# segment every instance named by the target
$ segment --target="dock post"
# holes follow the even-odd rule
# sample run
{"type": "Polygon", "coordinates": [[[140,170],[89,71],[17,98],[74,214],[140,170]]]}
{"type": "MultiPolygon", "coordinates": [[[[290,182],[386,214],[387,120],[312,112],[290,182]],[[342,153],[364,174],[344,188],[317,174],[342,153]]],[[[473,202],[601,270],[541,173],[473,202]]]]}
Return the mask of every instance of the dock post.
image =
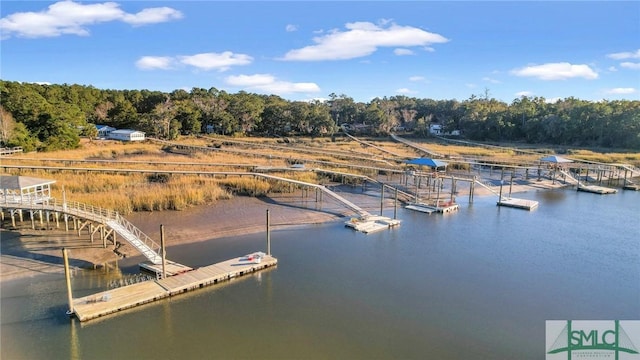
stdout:
{"type": "Polygon", "coordinates": [[[456,189],[456,181],[453,175],[451,178],[452,183],[451,186],[450,203],[451,206],[453,203],[454,193],[456,189]]]}
{"type": "Polygon", "coordinates": [[[271,248],[270,229],[270,211],[268,208],[266,211],[266,220],[267,246],[267,255],[271,255],[271,248]]]}
{"type": "Polygon", "coordinates": [[[383,214],[383,208],[384,196],[385,186],[383,183],[381,186],[381,193],[380,210],[380,216],[384,215],[383,214]]]}
{"type": "Polygon", "coordinates": [[[514,175],[515,171],[516,170],[512,170],[511,178],[510,179],[509,196],[510,197],[511,197],[512,191],[513,181],[515,174],[514,175]]]}
{"type": "Polygon", "coordinates": [[[499,198],[499,203],[502,202],[503,183],[504,173],[504,168],[502,168],[501,175],[500,187],[499,198]]]}
{"type": "Polygon", "coordinates": [[[394,219],[397,219],[397,213],[398,195],[398,190],[399,189],[395,188],[394,205],[394,219]]]}
{"type": "Polygon", "coordinates": [[[160,226],[161,252],[162,256],[162,278],[166,280],[166,258],[165,243],[164,226],[162,223],[160,226]]]}
{"type": "Polygon", "coordinates": [[[473,203],[474,194],[476,177],[477,176],[473,175],[473,178],[471,182],[470,183],[469,199],[469,203],[473,203]]]}
{"type": "Polygon", "coordinates": [[[67,315],[70,315],[74,313],[73,301],[71,285],[69,265],[67,250],[68,249],[64,248],[62,249],[63,257],[66,283],[69,306],[69,310],[67,311],[67,315]]]}
{"type": "Polygon", "coordinates": [[[623,186],[626,186],[627,184],[627,171],[628,171],[625,167],[624,179],[623,186]]]}

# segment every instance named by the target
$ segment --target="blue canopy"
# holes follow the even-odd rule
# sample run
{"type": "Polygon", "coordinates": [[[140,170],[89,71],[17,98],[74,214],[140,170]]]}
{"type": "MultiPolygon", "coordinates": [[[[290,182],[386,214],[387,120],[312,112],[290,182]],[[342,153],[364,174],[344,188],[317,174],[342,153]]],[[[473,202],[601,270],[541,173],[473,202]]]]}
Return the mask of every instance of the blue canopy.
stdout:
{"type": "Polygon", "coordinates": [[[549,155],[551,156],[547,156],[540,159],[540,161],[544,162],[561,163],[569,163],[574,161],[555,155],[549,155]]]}
{"type": "Polygon", "coordinates": [[[432,168],[445,167],[449,164],[448,163],[443,161],[429,158],[418,158],[414,159],[405,161],[406,164],[418,165],[422,165],[432,167],[432,168]]]}

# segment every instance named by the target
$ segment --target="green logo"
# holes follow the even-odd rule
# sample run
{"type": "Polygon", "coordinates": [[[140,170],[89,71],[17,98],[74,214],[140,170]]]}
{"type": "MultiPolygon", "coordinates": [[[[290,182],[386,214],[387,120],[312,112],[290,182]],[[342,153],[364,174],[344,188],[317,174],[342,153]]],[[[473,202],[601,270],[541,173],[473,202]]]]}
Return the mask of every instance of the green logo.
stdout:
{"type": "Polygon", "coordinates": [[[633,327],[632,337],[621,325],[619,320],[611,321],[577,321],[568,320],[564,321],[546,321],[547,341],[553,338],[553,333],[559,333],[551,345],[547,344],[547,359],[560,359],[564,357],[553,357],[549,355],[566,353],[566,359],[605,358],[619,360],[621,353],[635,356],[625,357],[625,359],[640,359],[639,353],[632,340],[638,341],[640,321],[624,321],[625,325],[633,327]]]}

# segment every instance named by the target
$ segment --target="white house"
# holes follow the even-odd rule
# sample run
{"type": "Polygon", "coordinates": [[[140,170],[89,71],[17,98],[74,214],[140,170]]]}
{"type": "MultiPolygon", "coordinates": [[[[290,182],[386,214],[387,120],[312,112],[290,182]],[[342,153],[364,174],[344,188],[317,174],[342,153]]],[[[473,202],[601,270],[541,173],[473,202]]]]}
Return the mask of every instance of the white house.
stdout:
{"type": "Polygon", "coordinates": [[[96,125],[96,126],[98,133],[98,135],[97,133],[98,138],[108,138],[111,132],[117,129],[106,125],[96,125]]]}
{"type": "Polygon", "coordinates": [[[111,139],[125,141],[141,141],[145,140],[145,133],[140,131],[125,129],[120,130],[115,130],[110,132],[109,137],[111,139]]]}
{"type": "Polygon", "coordinates": [[[443,126],[440,124],[430,124],[429,127],[429,133],[433,135],[442,135],[443,133],[443,126]]]}

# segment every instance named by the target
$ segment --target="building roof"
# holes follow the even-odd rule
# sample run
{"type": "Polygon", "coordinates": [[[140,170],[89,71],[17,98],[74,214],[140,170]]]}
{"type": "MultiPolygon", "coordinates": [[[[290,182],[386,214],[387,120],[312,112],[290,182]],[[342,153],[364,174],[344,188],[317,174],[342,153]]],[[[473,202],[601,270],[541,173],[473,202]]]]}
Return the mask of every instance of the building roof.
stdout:
{"type": "Polygon", "coordinates": [[[20,190],[30,188],[52,184],[56,182],[55,180],[44,179],[31,177],[22,176],[0,175],[0,189],[16,190],[20,190]]]}
{"type": "Polygon", "coordinates": [[[125,134],[140,133],[144,134],[145,133],[140,131],[128,129],[118,129],[120,130],[115,130],[110,133],[113,134],[125,134]]]}
{"type": "Polygon", "coordinates": [[[551,156],[547,156],[540,159],[540,161],[544,162],[561,163],[570,163],[574,161],[555,155],[549,155],[551,156]]]}
{"type": "Polygon", "coordinates": [[[107,125],[96,125],[96,127],[98,130],[103,129],[114,129],[114,130],[116,129],[107,125]]]}

